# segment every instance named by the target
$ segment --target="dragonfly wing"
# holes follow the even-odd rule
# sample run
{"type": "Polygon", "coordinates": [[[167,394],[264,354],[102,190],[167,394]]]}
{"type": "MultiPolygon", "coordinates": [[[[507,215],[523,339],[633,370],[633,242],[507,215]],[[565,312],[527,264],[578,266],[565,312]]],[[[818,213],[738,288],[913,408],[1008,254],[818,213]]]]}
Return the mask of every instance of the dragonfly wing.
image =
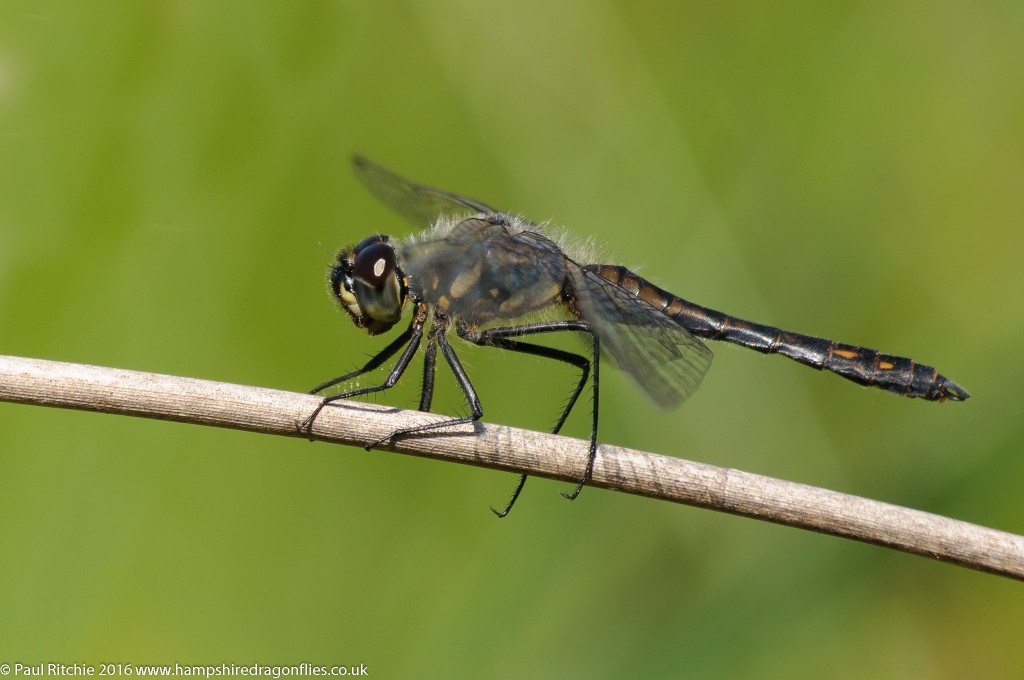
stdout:
{"type": "Polygon", "coordinates": [[[620,287],[582,268],[573,267],[573,279],[578,308],[581,317],[590,324],[600,340],[602,353],[607,353],[618,367],[632,377],[649,397],[660,407],[671,408],[682,402],[698,388],[713,359],[713,352],[687,330],[620,287]]]}
{"type": "Polygon", "coordinates": [[[492,214],[497,211],[483,203],[457,194],[420,184],[405,178],[377,164],[363,156],[357,154],[352,157],[352,164],[356,175],[371,192],[384,204],[416,225],[422,227],[432,225],[441,214],[465,215],[481,213],[492,214]]]}

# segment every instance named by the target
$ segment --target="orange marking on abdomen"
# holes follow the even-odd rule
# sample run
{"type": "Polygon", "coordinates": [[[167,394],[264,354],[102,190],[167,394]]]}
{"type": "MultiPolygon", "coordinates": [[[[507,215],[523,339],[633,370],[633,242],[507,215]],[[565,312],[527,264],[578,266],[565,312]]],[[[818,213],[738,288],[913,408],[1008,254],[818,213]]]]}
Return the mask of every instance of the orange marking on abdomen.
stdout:
{"type": "Polygon", "coordinates": [[[856,351],[841,349],[834,350],[834,354],[846,359],[851,360],[858,358],[859,354],[856,351]]]}
{"type": "Polygon", "coordinates": [[[890,362],[886,361],[880,361],[879,364],[879,368],[881,369],[888,370],[894,368],[894,364],[890,362]]]}

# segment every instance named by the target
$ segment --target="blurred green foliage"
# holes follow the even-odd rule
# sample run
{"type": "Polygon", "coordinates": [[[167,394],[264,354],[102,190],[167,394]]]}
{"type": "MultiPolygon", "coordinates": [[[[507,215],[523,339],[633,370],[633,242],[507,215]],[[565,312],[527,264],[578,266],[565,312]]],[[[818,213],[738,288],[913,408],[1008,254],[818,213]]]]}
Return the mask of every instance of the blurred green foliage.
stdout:
{"type": "MultiPolygon", "coordinates": [[[[723,347],[700,393],[675,413],[657,412],[614,370],[605,373],[601,440],[842,490],[1021,533],[1024,432],[1021,405],[1024,269],[1024,4],[1008,2],[656,3],[606,2],[71,2],[0,1],[0,352],[303,390],[351,368],[383,345],[354,329],[325,293],[324,272],[334,250],[369,233],[409,230],[359,187],[347,165],[359,150],[402,173],[595,238],[608,262],[622,262],[688,299],[744,317],[902,354],[936,366],[975,395],[965,404],[933,404],[897,398],[749,351],[723,347]]],[[[1017,583],[851,542],[591,489],[570,505],[556,494],[567,485],[533,479],[511,518],[498,522],[487,509],[511,493],[515,476],[386,454],[165,423],[0,404],[0,661],[364,664],[383,677],[478,676],[999,677],[1023,669],[1024,592],[1017,583]]],[[[463,353],[491,421],[540,429],[550,426],[572,383],[571,370],[483,349],[463,353]]],[[[444,373],[436,410],[453,413],[466,408],[444,373]]],[[[379,401],[415,406],[417,377],[379,401]]],[[[567,433],[586,435],[582,409],[567,433]]]]}

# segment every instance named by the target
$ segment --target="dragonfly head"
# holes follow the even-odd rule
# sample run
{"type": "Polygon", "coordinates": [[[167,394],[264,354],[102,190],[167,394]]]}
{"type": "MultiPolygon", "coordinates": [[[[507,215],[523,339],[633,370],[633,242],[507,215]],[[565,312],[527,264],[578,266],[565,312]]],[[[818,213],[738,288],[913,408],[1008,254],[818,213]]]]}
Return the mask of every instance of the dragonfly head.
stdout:
{"type": "Polygon", "coordinates": [[[395,250],[386,235],[374,235],[364,239],[354,246],[342,250],[337,257],[337,262],[332,268],[330,274],[331,291],[345,311],[350,315],[357,327],[365,328],[370,335],[376,335],[387,331],[399,320],[408,296],[408,280],[398,264],[395,250]]]}

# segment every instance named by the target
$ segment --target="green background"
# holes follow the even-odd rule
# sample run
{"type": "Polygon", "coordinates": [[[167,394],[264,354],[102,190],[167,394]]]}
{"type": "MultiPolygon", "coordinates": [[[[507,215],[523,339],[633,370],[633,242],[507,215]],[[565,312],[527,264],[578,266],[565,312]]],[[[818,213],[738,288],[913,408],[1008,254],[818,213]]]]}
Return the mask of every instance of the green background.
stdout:
{"type": "MultiPolygon", "coordinates": [[[[614,370],[604,372],[601,440],[844,491],[1024,533],[1024,411],[1021,404],[1024,271],[1024,3],[670,3],[590,2],[474,3],[14,2],[0,1],[0,352],[300,390],[345,371],[384,345],[354,328],[325,293],[324,272],[333,251],[370,233],[412,231],[364,192],[349,170],[348,155],[359,150],[408,176],[595,237],[605,261],[624,263],[688,299],[735,315],[905,355],[937,367],[974,394],[965,404],[933,404],[864,389],[785,360],[723,345],[701,391],[674,413],[660,412],[614,370]]],[[[1018,677],[1024,667],[1024,587],[1015,582],[853,542],[590,488],[572,505],[558,497],[569,485],[533,479],[510,519],[498,522],[486,508],[502,503],[516,483],[512,474],[303,441],[120,417],[0,404],[0,661],[366,664],[377,677],[477,676],[1018,677]]],[[[572,383],[572,370],[487,349],[461,350],[491,421],[536,429],[550,426],[572,383]]],[[[435,409],[454,414],[465,408],[449,376],[443,372],[435,409]]],[[[417,376],[378,402],[415,406],[417,376]]],[[[566,433],[585,436],[588,420],[581,410],[566,433]]]]}

